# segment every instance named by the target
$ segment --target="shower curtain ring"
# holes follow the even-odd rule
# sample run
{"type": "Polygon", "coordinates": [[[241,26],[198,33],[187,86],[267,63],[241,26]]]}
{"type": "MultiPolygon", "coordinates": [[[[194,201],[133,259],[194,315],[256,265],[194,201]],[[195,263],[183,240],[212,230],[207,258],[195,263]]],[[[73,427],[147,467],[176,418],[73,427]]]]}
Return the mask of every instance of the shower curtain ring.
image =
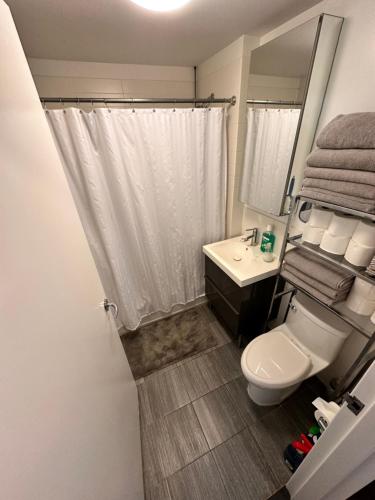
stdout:
{"type": "Polygon", "coordinates": [[[133,97],[131,101],[132,103],[132,113],[135,113],[134,103],[134,99],[133,97]]]}
{"type": "Polygon", "coordinates": [[[47,113],[48,115],[48,111],[49,112],[47,107],[46,102],[47,101],[43,100],[43,108],[46,114],[47,113]]]}
{"type": "Polygon", "coordinates": [[[91,110],[94,114],[96,112],[93,105],[93,100],[91,100],[91,110]]]}
{"type": "Polygon", "coordinates": [[[62,98],[60,98],[60,104],[62,107],[64,115],[66,113],[65,108],[65,104],[62,100],[62,98]]]}
{"type": "Polygon", "coordinates": [[[176,100],[174,100],[174,105],[173,112],[177,111],[176,110],[175,108],[176,106],[176,100]]]}

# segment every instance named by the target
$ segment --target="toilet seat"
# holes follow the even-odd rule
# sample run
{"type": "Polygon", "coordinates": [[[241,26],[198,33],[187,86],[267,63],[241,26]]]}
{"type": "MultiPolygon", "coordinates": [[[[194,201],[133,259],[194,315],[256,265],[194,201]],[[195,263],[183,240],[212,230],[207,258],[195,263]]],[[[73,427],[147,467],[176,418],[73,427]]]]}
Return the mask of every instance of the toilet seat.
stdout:
{"type": "Polygon", "coordinates": [[[303,352],[299,346],[288,337],[285,333],[280,330],[274,330],[256,338],[248,344],[243,353],[241,359],[241,366],[244,373],[248,380],[256,383],[259,387],[270,388],[281,388],[289,386],[296,383],[301,380],[311,367],[311,360],[308,355],[303,352]]]}

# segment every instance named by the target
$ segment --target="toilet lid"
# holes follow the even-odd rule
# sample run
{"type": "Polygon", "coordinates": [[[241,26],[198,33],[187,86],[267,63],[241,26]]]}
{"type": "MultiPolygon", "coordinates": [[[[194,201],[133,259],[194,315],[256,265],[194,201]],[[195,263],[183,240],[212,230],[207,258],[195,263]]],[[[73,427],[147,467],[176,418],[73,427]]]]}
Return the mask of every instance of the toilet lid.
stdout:
{"type": "Polygon", "coordinates": [[[305,375],[311,366],[311,362],[309,356],[304,353],[297,344],[281,331],[275,330],[258,337],[251,342],[244,351],[244,355],[243,363],[247,369],[249,377],[261,386],[266,387],[284,387],[297,382],[305,375]]]}

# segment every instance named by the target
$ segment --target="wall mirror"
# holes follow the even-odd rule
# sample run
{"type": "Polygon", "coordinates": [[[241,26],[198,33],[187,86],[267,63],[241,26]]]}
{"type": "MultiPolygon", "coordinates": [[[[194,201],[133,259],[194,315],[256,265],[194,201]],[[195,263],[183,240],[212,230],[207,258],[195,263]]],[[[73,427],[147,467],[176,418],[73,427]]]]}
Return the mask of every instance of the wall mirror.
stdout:
{"type": "Polygon", "coordinates": [[[311,149],[338,41],[343,19],[335,16],[322,14],[257,48],[251,52],[248,80],[246,133],[243,169],[240,190],[240,201],[251,208],[275,216],[288,214],[291,196],[297,193],[301,186],[305,158],[311,149]]]}

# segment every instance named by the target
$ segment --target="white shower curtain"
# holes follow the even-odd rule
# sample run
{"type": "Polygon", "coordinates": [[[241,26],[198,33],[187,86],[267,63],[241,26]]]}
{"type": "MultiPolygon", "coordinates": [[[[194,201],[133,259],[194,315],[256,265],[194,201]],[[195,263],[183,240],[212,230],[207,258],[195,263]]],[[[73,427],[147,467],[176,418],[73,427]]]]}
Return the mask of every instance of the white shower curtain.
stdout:
{"type": "Polygon", "coordinates": [[[49,110],[47,115],[98,270],[108,297],[119,305],[119,318],[128,329],[135,329],[142,319],[155,312],[168,312],[175,304],[185,304],[204,294],[202,244],[222,239],[224,234],[226,179],[226,114],[224,109],[126,109],[98,109],[89,113],[72,108],[64,110],[49,110]]]}
{"type": "Polygon", "coordinates": [[[288,171],[300,113],[300,109],[257,109],[249,108],[247,119],[247,130],[242,181],[241,185],[240,200],[247,205],[260,208],[266,212],[279,216],[281,203],[288,171]]]}

